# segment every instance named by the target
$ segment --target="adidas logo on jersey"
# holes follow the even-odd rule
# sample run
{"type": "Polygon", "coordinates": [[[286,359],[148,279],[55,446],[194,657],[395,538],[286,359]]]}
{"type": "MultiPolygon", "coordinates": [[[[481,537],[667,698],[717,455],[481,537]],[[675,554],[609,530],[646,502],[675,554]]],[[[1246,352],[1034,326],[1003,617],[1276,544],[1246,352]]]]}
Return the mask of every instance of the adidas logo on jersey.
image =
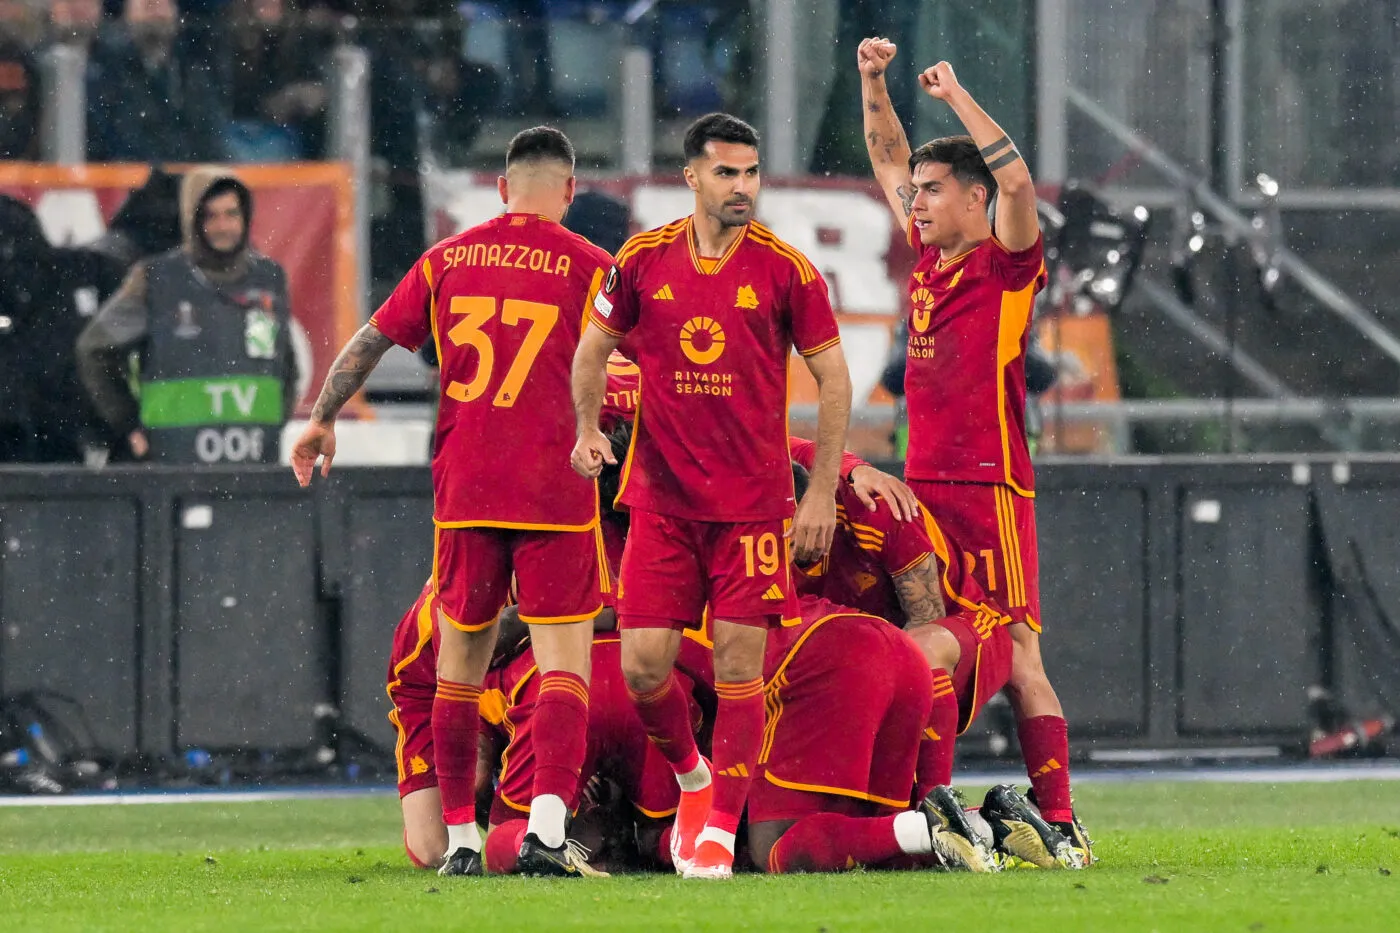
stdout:
{"type": "Polygon", "coordinates": [[[775,583],[769,587],[767,591],[763,595],[762,599],[766,601],[776,601],[783,600],[785,597],[779,586],[775,583]]]}
{"type": "Polygon", "coordinates": [[[652,298],[656,300],[674,300],[674,296],[670,287],[669,284],[665,284],[657,292],[652,295],[652,298]]]}
{"type": "Polygon", "coordinates": [[[749,777],[749,773],[746,767],[742,762],[732,767],[717,772],[721,775],[733,778],[745,778],[749,777]]]}

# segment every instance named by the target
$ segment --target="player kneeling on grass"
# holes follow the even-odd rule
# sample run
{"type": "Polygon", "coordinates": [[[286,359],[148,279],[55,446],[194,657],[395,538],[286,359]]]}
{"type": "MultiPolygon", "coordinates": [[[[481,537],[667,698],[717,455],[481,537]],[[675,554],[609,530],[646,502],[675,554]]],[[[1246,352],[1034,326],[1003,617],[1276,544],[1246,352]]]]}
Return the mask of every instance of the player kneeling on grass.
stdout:
{"type": "MultiPolygon", "coordinates": [[[[908,488],[846,452],[836,494],[838,525],[830,552],[821,562],[797,568],[798,591],[886,619],[906,632],[923,653],[933,675],[933,700],[920,746],[915,801],[934,793],[941,799],[940,811],[953,814],[962,808],[961,799],[951,787],[956,738],[968,729],[986,702],[1006,685],[1013,669],[1014,643],[1009,631],[1010,614],[987,593],[969,570],[967,559],[908,488]],[[880,489],[871,495],[871,477],[880,477],[880,489]]],[[[1042,867],[1076,867],[1089,857],[1062,833],[1040,819],[1023,798],[999,791],[986,801],[1001,854],[1042,867]]],[[[990,844],[955,819],[944,826],[980,849],[983,861],[993,858],[990,844]]],[[[812,443],[790,437],[790,450],[795,466],[812,462],[812,443]]]]}
{"type": "Polygon", "coordinates": [[[767,719],[758,772],[750,792],[748,845],[754,863],[770,873],[843,871],[853,868],[931,868],[943,865],[987,872],[997,867],[960,836],[944,828],[950,820],[965,820],[960,806],[955,813],[940,812],[941,801],[932,793],[911,810],[909,801],[921,739],[933,693],[932,676],[922,654],[910,638],[884,620],[807,596],[800,599],[801,624],[771,632],[765,666],[767,719]]]}

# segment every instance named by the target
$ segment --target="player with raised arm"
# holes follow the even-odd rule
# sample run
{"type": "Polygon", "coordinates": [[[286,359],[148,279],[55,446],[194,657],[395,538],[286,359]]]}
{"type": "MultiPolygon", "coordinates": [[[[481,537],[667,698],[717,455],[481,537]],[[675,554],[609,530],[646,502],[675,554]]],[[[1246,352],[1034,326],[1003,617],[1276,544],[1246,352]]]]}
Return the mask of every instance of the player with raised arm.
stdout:
{"type": "MultiPolygon", "coordinates": [[[[886,88],[885,74],[897,51],[894,44],[882,38],[864,39],[858,50],[866,140],[874,173],[894,213],[920,258],[909,281],[907,399],[910,426],[905,478],[959,550],[977,560],[973,576],[1012,614],[1015,649],[1007,693],[1018,719],[1018,733],[1035,797],[1046,818],[1078,852],[1058,862],[1075,868],[1091,859],[1087,839],[1075,825],[1070,795],[1067,728],[1060,703],[1044,671],[1039,648],[1040,616],[1033,471],[1025,433],[1025,356],[1033,298],[1046,282],[1035,192],[1029,169],[1009,137],[958,82],[951,65],[942,61],[918,75],[926,94],[949,105],[969,134],[932,140],[911,151],[886,88]],[[988,218],[988,206],[995,195],[995,228],[988,218]]],[[[1044,863],[1064,840],[1050,836],[1025,857],[1044,863]]]]}
{"type": "Polygon", "coordinates": [[[480,874],[482,849],[474,802],[480,691],[496,638],[494,624],[516,577],[520,616],[529,626],[541,675],[534,742],[543,765],[534,774],[529,827],[518,856],[523,872],[578,877],[580,870],[565,844],[567,803],[575,797],[586,746],[591,623],[611,582],[603,561],[596,484],[568,469],[574,434],[570,401],[570,367],[588,308],[613,264],[607,253],[559,225],[575,193],[574,148],[559,130],[537,126],[513,137],[498,188],[507,212],[430,248],[336,360],[291,459],[299,481],[306,486],[319,455],[327,473],[335,453],[334,418],[392,343],[415,349],[431,337],[437,345],[442,393],[433,454],[435,541],[434,575],[439,633],[437,685],[432,712],[432,741],[448,839],[443,875],[480,874]]]}
{"type": "Polygon", "coordinates": [[[617,268],[598,296],[575,360],[573,386],[578,435],[572,463],[584,476],[594,476],[613,455],[599,427],[608,355],[625,338],[641,372],[641,398],[619,500],[632,514],[618,597],[624,673],[645,728],[675,771],[683,793],[673,836],[674,865],[688,878],[727,878],[731,875],[736,831],[757,762],[764,726],[762,663],[769,628],[795,616],[787,537],[800,559],[817,559],[828,549],[835,527],[835,488],[850,408],[851,384],[825,282],[806,258],[753,218],[760,182],[757,133],[729,114],[712,114],[695,121],[685,134],[685,179],[695,194],[694,214],[630,239],[617,254],[617,268]],[[698,622],[707,603],[713,617],[715,687],[718,697],[713,768],[699,756],[673,669],[684,628],[698,622]],[[786,429],[788,364],[794,346],[816,379],[820,394],[813,491],[795,511],[786,429]]]}

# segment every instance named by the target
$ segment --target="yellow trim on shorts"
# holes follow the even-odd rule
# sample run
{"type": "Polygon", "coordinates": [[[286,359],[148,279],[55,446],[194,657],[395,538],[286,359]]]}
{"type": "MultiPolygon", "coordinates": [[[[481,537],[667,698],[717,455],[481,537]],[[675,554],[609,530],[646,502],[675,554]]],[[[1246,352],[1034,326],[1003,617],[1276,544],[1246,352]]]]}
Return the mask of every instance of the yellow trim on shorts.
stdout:
{"type": "Polygon", "coordinates": [[[827,794],[864,800],[900,809],[908,809],[909,801],[882,797],[865,792],[843,788],[787,781],[777,777],[771,770],[765,770],[765,778],[771,783],[782,788],[820,794],[827,794]]]}

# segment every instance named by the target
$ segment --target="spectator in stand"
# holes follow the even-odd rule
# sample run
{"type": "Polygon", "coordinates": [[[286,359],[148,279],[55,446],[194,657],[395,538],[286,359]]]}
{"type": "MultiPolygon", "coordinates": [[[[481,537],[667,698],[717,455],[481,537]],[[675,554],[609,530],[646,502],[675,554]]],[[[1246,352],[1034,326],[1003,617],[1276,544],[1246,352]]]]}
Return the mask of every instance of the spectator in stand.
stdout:
{"type": "Polygon", "coordinates": [[[124,271],[141,259],[168,251],[180,245],[182,240],[180,197],[181,175],[168,173],[158,167],[153,167],[145,183],[131,191],[109,223],[105,234],[89,246],[93,251],[105,254],[120,262],[124,271]]]}
{"type": "Polygon", "coordinates": [[[229,107],[231,119],[225,131],[226,157],[234,161],[278,161],[320,157],[324,154],[328,89],[324,76],[330,36],[322,30],[303,30],[290,14],[285,0],[233,0],[226,8],[227,25],[225,49],[229,62],[229,107]]]}
{"type": "Polygon", "coordinates": [[[126,0],[121,21],[103,32],[94,47],[88,64],[88,157],[95,161],[198,161],[220,156],[215,130],[219,124],[218,101],[207,61],[191,61],[200,57],[182,53],[178,47],[179,19],[175,0],[126,0]]]}
{"type": "Polygon", "coordinates": [[[73,344],[79,332],[104,299],[119,287],[126,267],[121,262],[89,249],[52,247],[30,207],[16,199],[0,195],[0,462],[79,462],[92,450],[103,461],[115,436],[98,417],[78,379],[73,344]]]}
{"type": "Polygon", "coordinates": [[[39,11],[41,5],[33,0],[0,0],[0,159],[35,159],[39,156],[40,80],[34,52],[42,32],[42,20],[39,11]]]}

